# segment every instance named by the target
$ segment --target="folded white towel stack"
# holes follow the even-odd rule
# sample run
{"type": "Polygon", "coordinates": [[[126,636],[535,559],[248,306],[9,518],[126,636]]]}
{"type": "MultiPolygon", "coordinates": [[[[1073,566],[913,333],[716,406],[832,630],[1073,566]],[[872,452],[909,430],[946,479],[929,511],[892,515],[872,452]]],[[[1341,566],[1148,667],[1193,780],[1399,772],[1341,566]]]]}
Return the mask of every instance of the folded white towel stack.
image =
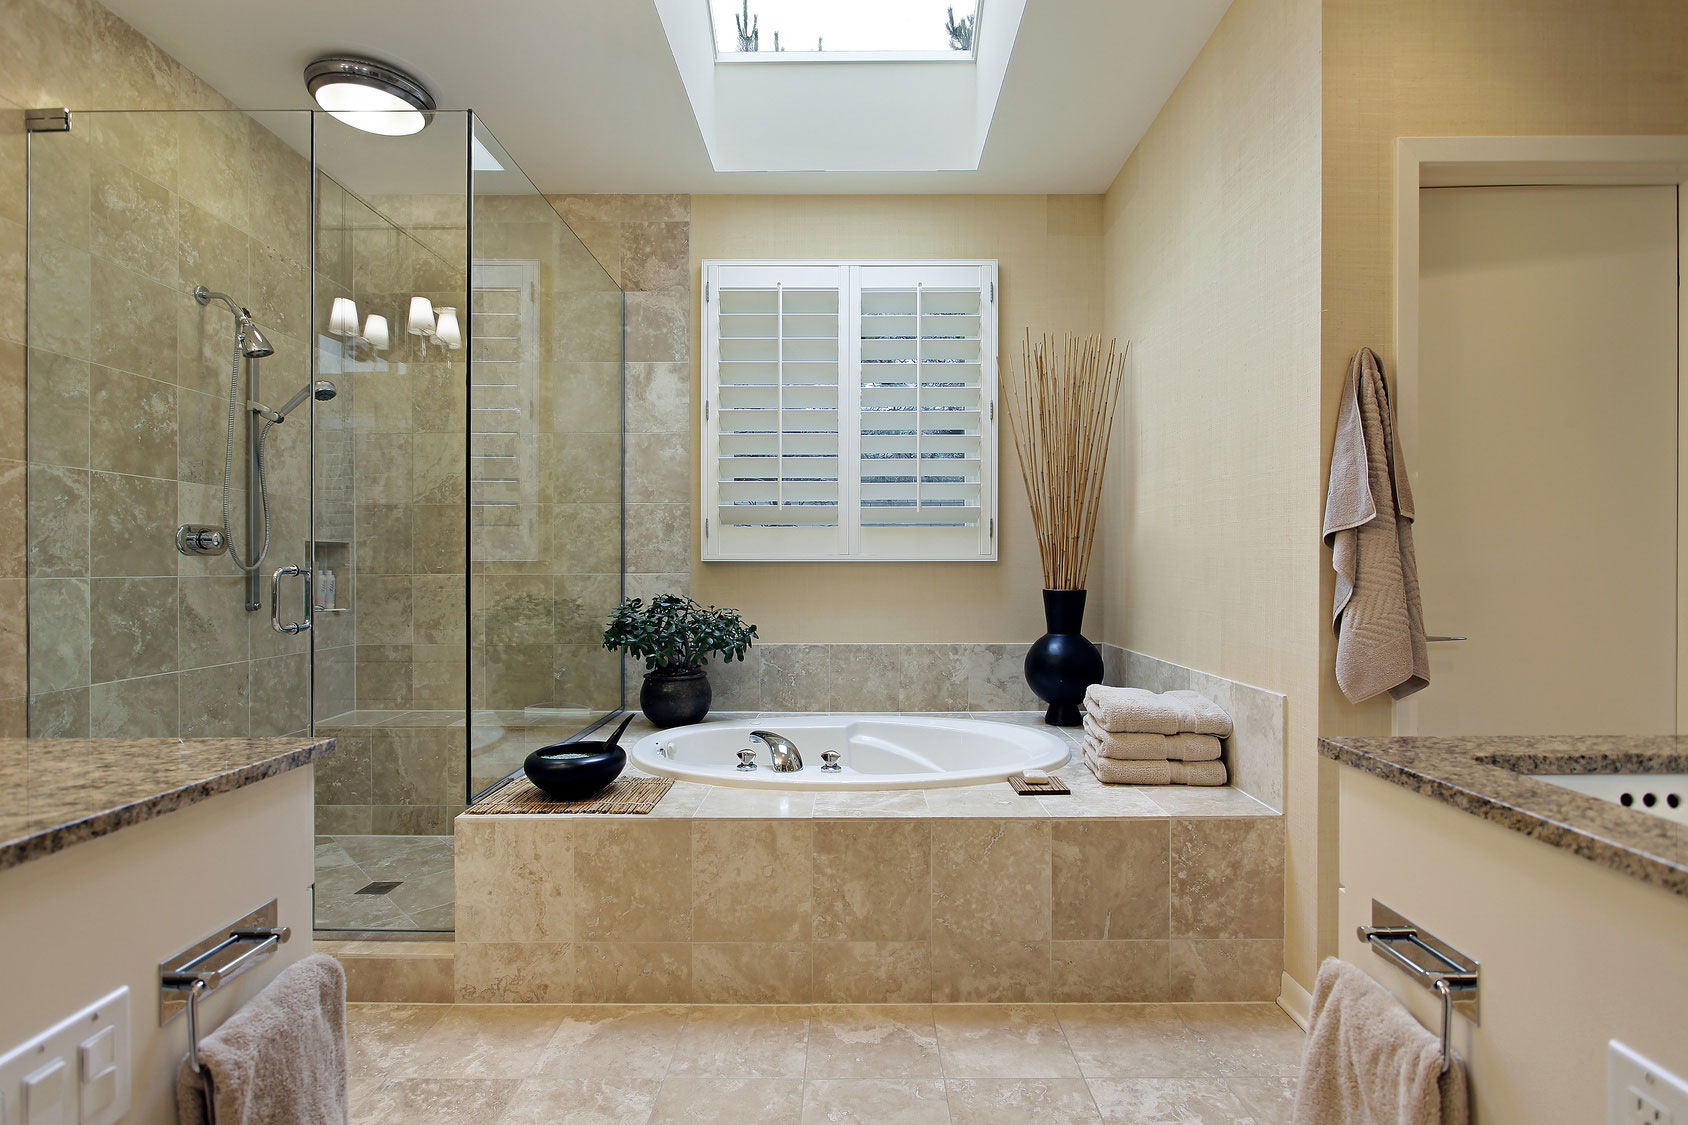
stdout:
{"type": "Polygon", "coordinates": [[[1086,764],[1104,784],[1159,785],[1175,784],[1221,786],[1227,783],[1227,771],[1221,759],[1221,740],[1233,733],[1230,717],[1215,702],[1193,691],[1175,691],[1159,694],[1143,689],[1093,685],[1086,691],[1083,750],[1086,764]]]}
{"type": "Polygon", "coordinates": [[[1158,694],[1145,689],[1092,685],[1086,692],[1085,709],[1103,730],[1113,733],[1149,733],[1167,735],[1190,733],[1226,738],[1232,733],[1232,723],[1227,713],[1210,699],[1194,691],[1176,690],[1158,694]]]}
{"type": "Polygon", "coordinates": [[[1083,723],[1086,739],[1100,756],[1123,760],[1152,760],[1211,761],[1221,757],[1221,740],[1215,736],[1190,733],[1165,734],[1142,733],[1113,733],[1102,728],[1091,715],[1085,714],[1083,723]]]}

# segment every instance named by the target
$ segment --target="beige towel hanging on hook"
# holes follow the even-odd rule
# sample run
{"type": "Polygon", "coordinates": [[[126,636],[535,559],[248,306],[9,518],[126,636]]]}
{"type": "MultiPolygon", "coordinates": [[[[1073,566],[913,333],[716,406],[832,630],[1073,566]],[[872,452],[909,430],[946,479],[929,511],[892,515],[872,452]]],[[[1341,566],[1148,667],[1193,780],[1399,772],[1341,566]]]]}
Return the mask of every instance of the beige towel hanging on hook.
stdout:
{"type": "Polygon", "coordinates": [[[1332,456],[1323,532],[1337,576],[1332,625],[1338,636],[1335,676],[1344,694],[1355,704],[1387,691],[1398,700],[1429,684],[1428,656],[1412,535],[1414,508],[1390,397],[1378,358],[1364,347],[1353,357],[1342,396],[1332,456]]]}

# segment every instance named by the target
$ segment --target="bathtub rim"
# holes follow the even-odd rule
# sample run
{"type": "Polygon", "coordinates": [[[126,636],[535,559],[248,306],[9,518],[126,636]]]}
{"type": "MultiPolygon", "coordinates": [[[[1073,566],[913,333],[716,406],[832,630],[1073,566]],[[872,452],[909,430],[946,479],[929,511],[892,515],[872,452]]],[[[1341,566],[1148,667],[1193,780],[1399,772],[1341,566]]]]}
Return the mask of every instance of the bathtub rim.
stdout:
{"type": "Polygon", "coordinates": [[[905,791],[990,785],[1029,768],[1052,773],[1074,761],[1073,745],[1059,733],[1030,725],[947,715],[924,715],[893,712],[763,712],[749,718],[703,722],[642,735],[629,749],[629,765],[645,774],[717,788],[793,792],[846,792],[905,791]],[[829,776],[820,773],[817,762],[807,762],[797,775],[776,773],[765,766],[753,772],[725,774],[703,773],[672,763],[654,751],[662,740],[689,731],[736,726],[765,727],[774,730],[793,720],[832,725],[864,720],[932,728],[992,728],[1035,743],[1026,750],[1033,756],[1040,742],[1045,752],[1011,768],[996,766],[940,773],[829,776]]]}

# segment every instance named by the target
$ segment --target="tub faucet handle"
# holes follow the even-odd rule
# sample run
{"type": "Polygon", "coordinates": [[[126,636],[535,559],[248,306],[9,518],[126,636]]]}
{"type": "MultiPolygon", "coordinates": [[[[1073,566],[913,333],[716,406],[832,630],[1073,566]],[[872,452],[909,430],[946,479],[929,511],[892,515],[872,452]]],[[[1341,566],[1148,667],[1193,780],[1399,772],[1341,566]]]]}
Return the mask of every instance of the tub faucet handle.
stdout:
{"type": "Polygon", "coordinates": [[[737,754],[739,761],[737,769],[741,771],[750,771],[758,768],[755,762],[756,752],[753,748],[748,747],[739,750],[737,754]]]}
{"type": "Polygon", "coordinates": [[[823,763],[821,767],[823,772],[841,772],[841,767],[839,760],[841,756],[837,750],[824,750],[821,755],[823,763]]]}

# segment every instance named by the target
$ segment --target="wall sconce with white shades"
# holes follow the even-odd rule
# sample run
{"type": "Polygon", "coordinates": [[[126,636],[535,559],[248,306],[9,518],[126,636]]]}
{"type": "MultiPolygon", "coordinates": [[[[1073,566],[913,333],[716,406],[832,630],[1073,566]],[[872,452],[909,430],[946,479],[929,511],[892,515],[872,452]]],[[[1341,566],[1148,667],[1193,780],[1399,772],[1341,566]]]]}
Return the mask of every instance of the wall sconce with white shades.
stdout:
{"type": "Polygon", "coordinates": [[[330,333],[344,337],[356,336],[358,329],[358,311],[355,303],[351,298],[335,297],[332,302],[329,321],[329,329],[330,333]]]}
{"type": "Polygon", "coordinates": [[[431,301],[424,297],[412,297],[410,301],[408,320],[408,333],[426,338],[434,334],[435,326],[434,310],[431,301]]]}
{"type": "Polygon", "coordinates": [[[390,335],[387,317],[372,313],[366,320],[363,335],[366,342],[375,350],[386,350],[390,345],[390,335]]]}
{"type": "Polygon", "coordinates": [[[456,349],[462,347],[462,334],[455,308],[442,306],[436,311],[430,300],[424,297],[411,297],[407,326],[408,333],[421,337],[424,356],[428,340],[433,339],[438,341],[449,349],[456,349]]]}
{"type": "Polygon", "coordinates": [[[436,337],[452,349],[462,348],[462,335],[455,308],[449,307],[439,307],[436,328],[436,337]]]}

